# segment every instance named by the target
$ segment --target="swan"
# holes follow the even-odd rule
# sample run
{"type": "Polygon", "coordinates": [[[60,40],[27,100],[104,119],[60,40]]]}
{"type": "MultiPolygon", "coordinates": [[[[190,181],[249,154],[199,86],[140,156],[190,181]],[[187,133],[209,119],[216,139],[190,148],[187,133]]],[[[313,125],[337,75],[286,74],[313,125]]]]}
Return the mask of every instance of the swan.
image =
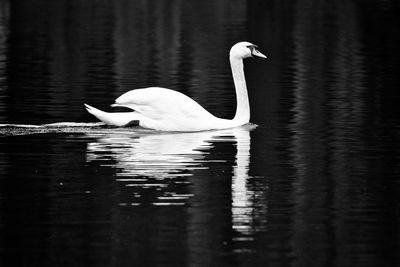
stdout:
{"type": "Polygon", "coordinates": [[[233,119],[225,119],[216,117],[191,98],[179,92],[170,89],[158,87],[152,87],[132,90],[125,93],[116,99],[112,107],[126,107],[135,111],[129,112],[124,112],[108,113],[95,108],[87,104],[84,104],[88,112],[95,116],[101,121],[107,124],[117,126],[127,126],[138,125],[144,128],[152,129],[162,131],[200,131],[225,129],[237,127],[248,123],[250,119],[250,109],[246,84],[243,67],[243,59],[251,57],[257,57],[265,59],[268,58],[256,49],[259,47],[249,42],[239,42],[230,49],[229,57],[236,94],[237,106],[235,115],[233,119]]]}

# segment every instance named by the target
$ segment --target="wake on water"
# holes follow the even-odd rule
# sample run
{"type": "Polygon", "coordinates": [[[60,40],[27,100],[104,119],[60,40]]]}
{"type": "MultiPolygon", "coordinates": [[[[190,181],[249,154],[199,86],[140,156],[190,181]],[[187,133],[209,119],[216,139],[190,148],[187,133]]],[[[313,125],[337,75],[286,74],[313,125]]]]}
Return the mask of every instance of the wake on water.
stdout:
{"type": "Polygon", "coordinates": [[[118,127],[106,125],[106,124],[101,122],[93,123],[64,122],[58,122],[60,123],[55,123],[39,125],[17,124],[0,124],[0,136],[28,135],[29,134],[56,133],[106,133],[111,131],[114,132],[132,132],[134,128],[136,131],[149,131],[138,126],[134,127],[118,127]]]}

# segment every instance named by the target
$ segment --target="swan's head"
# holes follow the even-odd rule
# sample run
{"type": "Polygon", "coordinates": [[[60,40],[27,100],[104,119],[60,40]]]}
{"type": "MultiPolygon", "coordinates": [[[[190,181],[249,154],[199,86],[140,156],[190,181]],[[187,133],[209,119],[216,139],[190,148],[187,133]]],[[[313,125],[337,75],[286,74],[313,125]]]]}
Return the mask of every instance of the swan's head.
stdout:
{"type": "Polygon", "coordinates": [[[267,57],[257,50],[258,46],[249,42],[239,42],[232,47],[230,51],[230,57],[233,58],[238,58],[242,59],[250,57],[257,57],[266,59],[267,57]]]}

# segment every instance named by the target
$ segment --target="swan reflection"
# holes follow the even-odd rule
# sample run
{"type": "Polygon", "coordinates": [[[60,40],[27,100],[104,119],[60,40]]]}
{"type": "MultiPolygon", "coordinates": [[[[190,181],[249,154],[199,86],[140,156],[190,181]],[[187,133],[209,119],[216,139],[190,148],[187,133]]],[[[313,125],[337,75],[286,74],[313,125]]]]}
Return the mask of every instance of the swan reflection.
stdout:
{"type": "Polygon", "coordinates": [[[248,125],[237,128],[213,131],[182,133],[164,133],[152,131],[114,132],[96,133],[88,136],[96,140],[87,144],[87,162],[97,161],[102,166],[108,166],[116,169],[117,181],[129,190],[131,199],[123,201],[119,204],[123,206],[140,205],[145,201],[141,197],[151,191],[152,197],[156,196],[151,205],[182,205],[187,204],[188,199],[196,194],[196,185],[190,189],[186,186],[191,183],[196,183],[196,179],[188,179],[198,170],[207,170],[210,162],[228,162],[227,155],[223,155],[219,158],[212,160],[205,158],[212,148],[222,142],[236,144],[235,162],[232,174],[232,229],[242,233],[248,232],[252,224],[254,193],[248,190],[248,173],[250,158],[250,131],[255,126],[248,125]]]}

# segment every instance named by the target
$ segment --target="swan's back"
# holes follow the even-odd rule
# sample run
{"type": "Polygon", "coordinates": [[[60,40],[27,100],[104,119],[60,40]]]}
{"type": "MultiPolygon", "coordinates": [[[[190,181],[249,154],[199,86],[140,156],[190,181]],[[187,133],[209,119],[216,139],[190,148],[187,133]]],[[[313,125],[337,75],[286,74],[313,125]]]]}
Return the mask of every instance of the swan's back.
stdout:
{"type": "Polygon", "coordinates": [[[138,89],[132,90],[120,96],[115,102],[118,105],[127,107],[135,110],[140,113],[149,117],[157,117],[172,114],[176,115],[181,113],[187,116],[213,116],[211,114],[195,101],[180,92],[164,88],[156,87],[138,89]]]}

